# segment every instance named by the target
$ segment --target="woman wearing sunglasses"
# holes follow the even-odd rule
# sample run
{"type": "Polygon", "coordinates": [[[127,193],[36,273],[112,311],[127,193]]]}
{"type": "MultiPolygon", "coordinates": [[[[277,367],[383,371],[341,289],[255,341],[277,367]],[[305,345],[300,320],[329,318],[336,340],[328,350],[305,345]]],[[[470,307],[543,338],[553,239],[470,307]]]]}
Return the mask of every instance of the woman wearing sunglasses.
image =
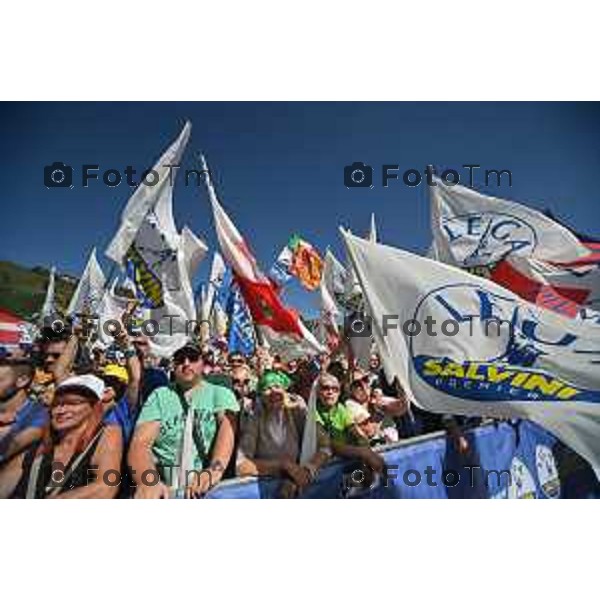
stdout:
{"type": "Polygon", "coordinates": [[[114,498],[119,490],[122,449],[122,438],[120,429],[116,427],[105,427],[103,423],[103,404],[102,399],[105,389],[104,383],[94,375],[87,374],[68,378],[57,386],[50,408],[50,425],[38,449],[25,458],[24,474],[15,491],[13,497],[40,498],[114,498]]]}

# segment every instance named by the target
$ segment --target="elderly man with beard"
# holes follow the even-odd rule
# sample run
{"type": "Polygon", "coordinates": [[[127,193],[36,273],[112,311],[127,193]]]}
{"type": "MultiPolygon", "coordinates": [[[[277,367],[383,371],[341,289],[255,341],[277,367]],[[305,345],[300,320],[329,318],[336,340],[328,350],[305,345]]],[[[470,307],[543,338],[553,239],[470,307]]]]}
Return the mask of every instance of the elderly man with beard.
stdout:
{"type": "Polygon", "coordinates": [[[201,350],[196,344],[188,343],[173,354],[174,381],[172,385],[161,387],[152,392],[140,413],[129,451],[129,464],[137,487],[135,498],[170,498],[173,493],[183,489],[187,498],[199,497],[219,482],[228,463],[234,447],[235,429],[234,413],[239,412],[239,405],[233,393],[227,388],[210,383],[203,378],[203,363],[201,350]]]}

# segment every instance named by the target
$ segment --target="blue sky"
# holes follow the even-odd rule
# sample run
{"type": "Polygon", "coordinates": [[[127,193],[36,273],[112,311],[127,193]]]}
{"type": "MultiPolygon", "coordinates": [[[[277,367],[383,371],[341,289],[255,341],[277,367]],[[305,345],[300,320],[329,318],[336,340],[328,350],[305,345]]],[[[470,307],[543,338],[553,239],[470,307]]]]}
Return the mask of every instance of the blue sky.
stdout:
{"type": "MultiPolygon", "coordinates": [[[[462,164],[475,163],[489,169],[511,169],[514,186],[485,187],[482,176],[476,176],[474,187],[491,194],[517,200],[537,208],[548,207],[576,228],[591,234],[600,235],[598,180],[600,169],[600,103],[237,103],[233,102],[53,103],[1,103],[0,184],[2,206],[0,258],[31,266],[55,264],[59,271],[79,275],[91,246],[97,245],[100,257],[116,229],[122,209],[132,191],[124,182],[112,189],[96,181],[83,189],[78,176],[84,163],[97,163],[102,170],[132,165],[139,172],[150,166],[178,133],[185,119],[192,120],[192,134],[182,168],[195,168],[194,151],[206,152],[222,203],[267,270],[292,232],[297,232],[323,251],[329,245],[340,258],[343,254],[337,226],[344,224],[357,233],[366,233],[371,211],[376,214],[381,241],[421,253],[430,242],[427,186],[410,188],[397,181],[383,189],[380,176],[381,164],[400,164],[400,172],[432,164],[440,168],[455,168],[466,177],[462,164]],[[58,160],[74,167],[76,180],[74,189],[47,189],[43,184],[43,167],[58,160]],[[360,160],[374,167],[374,189],[347,189],[343,184],[343,166],[360,160]]],[[[185,187],[178,181],[174,197],[175,220],[180,228],[186,223],[214,249],[216,240],[205,188],[185,187]]],[[[312,312],[317,299],[294,284],[286,294],[288,301],[305,312],[312,312]]],[[[204,261],[197,278],[206,278],[210,261],[204,261]]],[[[102,257],[102,265],[108,273],[110,261],[102,257]]]]}

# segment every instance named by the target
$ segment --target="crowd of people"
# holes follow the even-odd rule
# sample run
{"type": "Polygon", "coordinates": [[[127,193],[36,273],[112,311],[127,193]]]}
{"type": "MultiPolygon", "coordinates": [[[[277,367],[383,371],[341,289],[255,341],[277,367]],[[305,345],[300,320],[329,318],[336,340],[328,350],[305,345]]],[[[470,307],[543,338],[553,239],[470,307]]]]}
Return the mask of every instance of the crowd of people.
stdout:
{"type": "Polygon", "coordinates": [[[228,351],[226,342],[218,340],[206,345],[192,339],[167,359],[158,359],[151,354],[149,340],[143,334],[129,335],[123,327],[109,347],[89,350],[82,328],[74,325],[68,333],[41,335],[35,345],[8,353],[0,359],[0,498],[200,498],[224,479],[239,477],[276,477],[280,482],[279,497],[295,498],[316,479],[323,466],[337,457],[368,466],[371,473],[381,473],[386,465],[378,447],[432,431],[446,431],[460,453],[469,448],[458,418],[428,413],[410,405],[397,381],[387,383],[377,354],[371,355],[368,370],[350,365],[342,352],[286,361],[263,347],[250,356],[228,351]],[[312,455],[301,457],[305,432],[311,418],[316,430],[312,455]]]}

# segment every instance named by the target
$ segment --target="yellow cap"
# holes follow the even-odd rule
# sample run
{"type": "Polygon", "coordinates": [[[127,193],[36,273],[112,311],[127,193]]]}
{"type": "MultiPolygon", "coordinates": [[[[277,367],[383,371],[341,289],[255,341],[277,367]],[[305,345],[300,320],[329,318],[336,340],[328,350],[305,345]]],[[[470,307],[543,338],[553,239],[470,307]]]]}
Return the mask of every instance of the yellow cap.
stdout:
{"type": "Polygon", "coordinates": [[[129,379],[128,373],[125,367],[121,366],[117,364],[109,364],[104,368],[103,375],[108,376],[114,377],[125,383],[128,383],[129,379]]]}

